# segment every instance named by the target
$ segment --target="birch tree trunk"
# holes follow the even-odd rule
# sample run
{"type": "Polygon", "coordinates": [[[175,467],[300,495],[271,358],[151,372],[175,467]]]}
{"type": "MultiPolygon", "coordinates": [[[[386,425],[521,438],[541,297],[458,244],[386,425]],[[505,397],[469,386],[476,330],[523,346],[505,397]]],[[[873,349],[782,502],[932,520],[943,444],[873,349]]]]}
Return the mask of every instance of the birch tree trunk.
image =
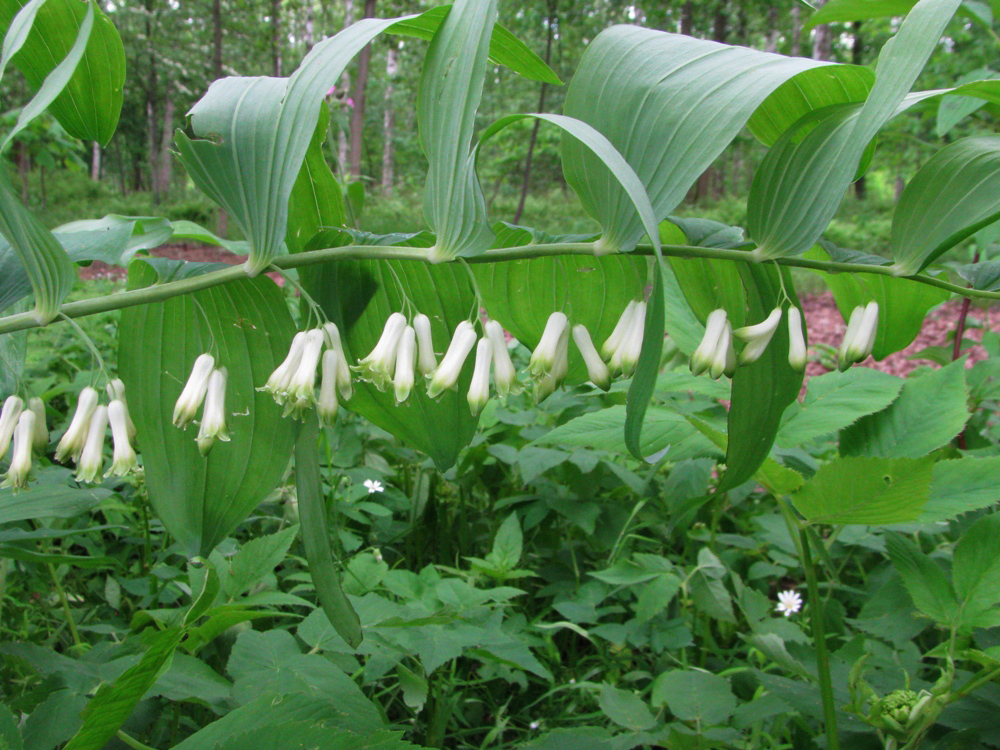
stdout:
{"type": "Polygon", "coordinates": [[[159,152],[158,175],[157,181],[161,192],[168,195],[171,189],[172,175],[172,155],[171,148],[172,144],[174,113],[175,108],[168,81],[163,109],[163,122],[159,152]]]}
{"type": "Polygon", "coordinates": [[[101,163],[102,153],[101,148],[98,142],[94,141],[92,144],[92,150],[90,176],[93,181],[99,181],[101,176],[101,163]]]}

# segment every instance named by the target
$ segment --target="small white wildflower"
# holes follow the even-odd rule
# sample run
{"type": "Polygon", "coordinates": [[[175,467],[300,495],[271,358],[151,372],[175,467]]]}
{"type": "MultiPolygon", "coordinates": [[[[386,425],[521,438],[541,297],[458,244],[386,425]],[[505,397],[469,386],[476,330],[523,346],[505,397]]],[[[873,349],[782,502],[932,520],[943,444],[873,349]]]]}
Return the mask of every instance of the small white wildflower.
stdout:
{"type": "Polygon", "coordinates": [[[341,398],[345,401],[349,401],[353,394],[350,369],[347,361],[338,327],[333,322],[326,322],[323,327],[327,337],[327,343],[330,348],[337,353],[336,386],[341,398]]]}
{"type": "Polygon", "coordinates": [[[95,389],[88,386],[81,391],[75,412],[69,427],[58,444],[55,455],[55,461],[64,462],[70,457],[78,462],[89,433],[89,425],[98,403],[99,395],[95,389]]]}
{"type": "Polygon", "coordinates": [[[415,333],[418,351],[418,369],[422,375],[429,375],[438,367],[433,345],[432,333],[430,320],[427,315],[419,313],[413,317],[412,323],[415,333]]]}
{"type": "Polygon", "coordinates": [[[765,320],[757,324],[739,328],[733,331],[734,336],[748,343],[739,355],[739,364],[749,364],[759,359],[766,349],[779,325],[783,309],[776,307],[765,320]]]}
{"type": "Polygon", "coordinates": [[[395,312],[390,315],[385,324],[382,335],[369,355],[361,360],[353,368],[362,379],[373,383],[379,391],[384,391],[387,384],[392,381],[392,372],[395,362],[397,349],[400,338],[407,325],[406,317],[402,313],[395,312]]]}
{"type": "Polygon", "coordinates": [[[609,361],[609,367],[613,373],[618,373],[625,377],[629,377],[633,374],[640,355],[644,336],[646,304],[643,300],[636,303],[627,328],[619,345],[612,355],[609,361]]]}
{"type": "Polygon", "coordinates": [[[787,590],[778,593],[779,602],[774,610],[781,613],[788,618],[791,614],[799,612],[802,606],[803,600],[799,593],[793,590],[787,590]]]}
{"type": "Polygon", "coordinates": [[[477,416],[489,400],[489,379],[491,364],[493,360],[493,347],[491,342],[488,338],[484,337],[479,340],[477,347],[474,370],[467,397],[470,410],[473,416],[477,416]]]}
{"type": "Polygon", "coordinates": [[[5,456],[10,446],[11,440],[14,435],[21,414],[23,410],[23,403],[22,399],[16,396],[10,396],[5,401],[0,416],[0,459],[5,456]]]}
{"type": "Polygon", "coordinates": [[[459,378],[466,359],[476,343],[477,337],[473,325],[468,321],[462,321],[456,327],[450,344],[441,362],[431,375],[428,387],[428,397],[437,398],[443,391],[453,387],[459,378]]]}
{"type": "Polygon", "coordinates": [[[563,334],[567,330],[569,321],[564,313],[555,310],[548,318],[540,340],[530,358],[528,369],[533,379],[540,380],[553,373],[557,366],[557,359],[558,351],[563,334]]]}
{"type": "Polygon", "coordinates": [[[529,722],[529,728],[534,731],[539,729],[541,725],[541,721],[536,720],[529,722]]]}
{"type": "Polygon", "coordinates": [[[493,356],[493,368],[494,386],[499,397],[506,397],[509,393],[518,391],[520,387],[517,378],[516,369],[512,362],[502,326],[496,320],[489,320],[485,325],[485,332],[492,346],[493,356]]]}
{"type": "Polygon", "coordinates": [[[536,379],[533,395],[536,404],[540,403],[550,396],[562,383],[568,372],[568,352],[570,333],[570,329],[568,325],[562,329],[554,351],[552,369],[548,374],[536,379]]]}
{"type": "Polygon", "coordinates": [[[610,335],[604,343],[601,349],[602,356],[606,360],[610,359],[621,344],[627,334],[630,330],[635,310],[639,303],[637,300],[632,300],[628,304],[617,322],[615,327],[610,335]]]}
{"type": "Polygon", "coordinates": [[[384,492],[384,487],[382,483],[378,480],[367,479],[363,481],[363,486],[368,490],[369,494],[379,493],[384,492]]]}
{"type": "Polygon", "coordinates": [[[317,402],[317,413],[322,425],[328,427],[333,426],[339,407],[337,392],[338,374],[339,364],[344,357],[334,349],[329,349],[323,354],[321,368],[322,373],[319,398],[317,402]]]}
{"type": "Polygon", "coordinates": [[[858,337],[865,336],[864,342],[860,352],[858,361],[862,361],[868,357],[872,353],[877,337],[877,330],[879,318],[879,306],[877,302],[871,300],[866,307],[858,337]]]}
{"type": "Polygon", "coordinates": [[[226,424],[225,401],[225,395],[228,373],[225,367],[211,371],[205,399],[205,405],[196,442],[201,456],[206,456],[212,448],[217,439],[228,443],[230,439],[226,424]]]}
{"type": "Polygon", "coordinates": [[[732,329],[730,323],[726,321],[717,343],[709,368],[710,377],[717,379],[724,375],[731,376],[735,373],[736,358],[732,343],[732,329]]]}
{"type": "Polygon", "coordinates": [[[373,550],[373,556],[376,561],[380,563],[384,562],[384,559],[380,549],[375,547],[373,550]]]}
{"type": "Polygon", "coordinates": [[[413,387],[415,378],[414,368],[416,353],[416,337],[414,327],[406,326],[401,336],[396,356],[393,379],[394,395],[397,403],[402,403],[408,398],[413,387]]]}
{"type": "Polygon", "coordinates": [[[299,366],[306,342],[307,332],[301,331],[294,336],[288,353],[283,361],[273,372],[265,385],[257,390],[270,392],[278,404],[284,404],[292,378],[299,366]]]}
{"type": "Polygon", "coordinates": [[[600,356],[593,343],[588,329],[582,325],[574,325],[572,329],[572,337],[583,359],[588,371],[588,376],[593,383],[604,391],[609,390],[611,383],[610,371],[600,356]]]}
{"type": "MultiPolygon", "coordinates": [[[[43,401],[37,397],[33,397],[29,399],[29,408],[35,415],[33,439],[33,447],[36,451],[44,453],[49,444],[49,435],[46,421],[45,406],[43,401]]],[[[0,437],[0,444],[2,444],[2,437],[0,437]]]]}
{"type": "Polygon", "coordinates": [[[121,400],[117,399],[111,401],[107,408],[107,413],[111,428],[113,441],[113,460],[112,465],[104,476],[123,476],[138,468],[137,456],[132,446],[128,428],[127,415],[127,408],[121,400]]]}
{"type": "Polygon", "coordinates": [[[204,399],[208,386],[210,376],[215,366],[215,359],[211,354],[203,353],[195,360],[191,373],[175,405],[172,422],[176,427],[185,428],[193,421],[204,399]]]}
{"type": "Polygon", "coordinates": [[[720,339],[726,330],[727,316],[725,309],[720,308],[711,312],[706,321],[706,329],[702,340],[696,350],[691,356],[690,365],[691,372],[695,375],[699,375],[711,368],[716,359],[716,353],[720,339]]]}
{"type": "Polygon", "coordinates": [[[804,370],[807,362],[807,355],[805,341],[802,329],[801,314],[798,308],[794,307],[790,307],[788,311],[789,351],[788,357],[789,365],[794,369],[798,371],[804,370]]]}
{"type": "Polygon", "coordinates": [[[315,388],[317,371],[326,336],[322,329],[314,329],[307,332],[298,366],[288,384],[286,400],[283,416],[291,414],[297,419],[301,418],[302,412],[315,403],[315,388]]]}
{"type": "Polygon", "coordinates": [[[125,390],[125,385],[121,379],[114,379],[107,384],[106,391],[108,395],[109,401],[118,400],[123,404],[128,430],[129,439],[135,441],[137,435],[136,428],[130,416],[125,390]]]}
{"type": "Polygon", "coordinates": [[[16,492],[27,487],[27,483],[32,466],[31,455],[32,445],[34,438],[36,415],[29,409],[20,414],[13,436],[13,448],[9,468],[4,480],[0,487],[5,488],[12,488],[16,492]]]}
{"type": "Polygon", "coordinates": [[[96,483],[100,479],[103,466],[103,455],[105,435],[108,424],[108,408],[102,405],[95,408],[89,422],[89,426],[85,442],[77,464],[76,480],[80,482],[96,483]]]}

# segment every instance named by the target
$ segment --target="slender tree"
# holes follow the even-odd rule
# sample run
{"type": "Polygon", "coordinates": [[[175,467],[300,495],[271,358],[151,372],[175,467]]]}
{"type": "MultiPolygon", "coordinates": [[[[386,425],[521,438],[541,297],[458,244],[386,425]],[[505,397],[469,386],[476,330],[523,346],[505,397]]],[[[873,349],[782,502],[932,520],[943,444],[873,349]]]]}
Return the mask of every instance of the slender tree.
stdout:
{"type": "MultiPolygon", "coordinates": [[[[361,161],[363,146],[363,130],[367,88],[370,70],[371,50],[371,44],[365,46],[358,57],[358,63],[353,92],[353,109],[351,114],[350,129],[349,171],[352,177],[356,179],[361,176],[361,161]]],[[[376,0],[365,0],[363,18],[375,17],[376,0]]]]}

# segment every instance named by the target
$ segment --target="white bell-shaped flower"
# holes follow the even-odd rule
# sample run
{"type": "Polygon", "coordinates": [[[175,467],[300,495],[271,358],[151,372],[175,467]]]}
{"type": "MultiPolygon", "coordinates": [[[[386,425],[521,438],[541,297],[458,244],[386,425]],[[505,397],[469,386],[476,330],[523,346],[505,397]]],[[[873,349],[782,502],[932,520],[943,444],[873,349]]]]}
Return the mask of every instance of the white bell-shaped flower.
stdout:
{"type": "Polygon", "coordinates": [[[31,454],[35,428],[36,415],[30,409],[21,412],[13,436],[13,449],[7,474],[0,488],[12,488],[16,492],[27,487],[27,483],[32,466],[31,454]]]}
{"type": "Polygon", "coordinates": [[[108,395],[109,401],[118,400],[121,402],[124,409],[129,436],[132,441],[136,440],[137,431],[129,413],[128,403],[125,392],[125,385],[121,379],[114,379],[109,382],[106,387],[106,391],[108,395]]]}
{"type": "Polygon", "coordinates": [[[789,307],[788,314],[789,352],[788,356],[789,366],[798,371],[804,370],[807,363],[807,354],[805,340],[802,328],[801,314],[799,309],[795,307],[789,307]]]}
{"type": "Polygon", "coordinates": [[[189,377],[175,405],[172,422],[176,427],[185,428],[193,421],[205,397],[208,386],[210,376],[215,366],[215,359],[211,354],[205,353],[196,358],[189,377]]]}
{"type": "Polygon", "coordinates": [[[55,455],[55,461],[64,462],[71,457],[75,462],[79,460],[89,433],[89,425],[98,404],[99,394],[94,388],[88,386],[81,391],[75,412],[69,427],[58,444],[55,455]]]}
{"type": "Polygon", "coordinates": [[[47,426],[44,401],[37,397],[33,397],[29,399],[29,408],[35,415],[33,439],[33,449],[43,454],[48,447],[49,439],[49,434],[47,426]]]}
{"type": "Polygon", "coordinates": [[[636,303],[626,329],[617,348],[612,354],[609,361],[609,367],[612,373],[618,373],[625,377],[631,377],[635,370],[641,351],[644,336],[646,304],[643,300],[636,303]]]}
{"type": "Polygon", "coordinates": [[[85,442],[77,464],[76,480],[82,482],[95,483],[100,480],[103,466],[103,455],[105,435],[108,424],[108,408],[102,405],[95,408],[91,417],[85,442]]]}
{"type": "Polygon", "coordinates": [[[585,326],[577,324],[572,327],[572,337],[583,359],[588,371],[588,376],[592,382],[604,391],[609,390],[611,382],[610,371],[598,352],[592,341],[589,331],[585,326]]]}
{"type": "Polygon", "coordinates": [[[307,332],[299,363],[288,385],[288,389],[283,416],[292,414],[294,418],[301,418],[302,412],[311,407],[315,400],[315,386],[319,363],[326,339],[326,335],[322,329],[314,329],[307,332]]]}
{"type": "Polygon", "coordinates": [[[877,302],[871,301],[866,306],[859,334],[859,339],[864,336],[864,343],[859,353],[858,361],[862,361],[872,354],[877,337],[877,332],[879,317],[879,306],[877,302]]]}
{"type": "Polygon", "coordinates": [[[113,460],[111,466],[104,476],[123,476],[138,468],[137,456],[132,445],[128,425],[128,411],[126,405],[120,399],[114,399],[109,404],[107,408],[108,419],[111,427],[113,442],[113,460]]]}
{"type": "Polygon", "coordinates": [[[493,359],[493,346],[489,338],[485,337],[478,340],[474,370],[467,397],[472,416],[477,416],[489,400],[489,378],[491,366],[493,359]]]}
{"type": "Polygon", "coordinates": [[[256,390],[269,391],[278,404],[284,404],[287,398],[290,387],[291,381],[299,366],[307,339],[307,332],[301,331],[296,333],[292,340],[289,351],[282,363],[273,371],[266,384],[256,390]]]}
{"type": "Polygon", "coordinates": [[[639,304],[638,300],[632,300],[628,304],[619,318],[614,329],[602,346],[601,353],[605,360],[609,360],[614,354],[621,344],[625,337],[631,330],[632,323],[636,309],[639,304]]]}
{"type": "Polygon", "coordinates": [[[493,360],[493,375],[495,388],[499,397],[505,397],[512,392],[518,392],[520,388],[515,367],[512,361],[502,326],[496,320],[489,320],[485,325],[485,333],[492,346],[493,360]]]}
{"type": "Polygon", "coordinates": [[[225,395],[228,374],[226,367],[213,370],[210,376],[205,401],[205,405],[196,441],[201,456],[206,456],[212,448],[217,439],[226,442],[230,440],[226,422],[225,395]]]}
{"type": "Polygon", "coordinates": [[[388,383],[392,382],[392,377],[398,345],[403,332],[407,325],[406,317],[400,313],[396,312],[391,314],[385,324],[382,335],[370,354],[353,367],[362,379],[372,382],[378,390],[384,391],[388,383]]]}
{"type": "Polygon", "coordinates": [[[474,327],[469,321],[462,321],[456,326],[452,339],[446,352],[439,365],[431,374],[428,385],[428,397],[437,398],[443,391],[454,387],[460,376],[466,359],[476,343],[477,337],[474,327]]]}
{"type": "Polygon", "coordinates": [[[564,327],[556,344],[553,360],[553,367],[548,374],[535,379],[535,386],[533,392],[534,399],[536,404],[540,403],[553,393],[555,389],[561,386],[569,370],[568,357],[569,341],[571,333],[569,326],[564,327]]]}
{"type": "Polygon", "coordinates": [[[5,401],[0,416],[0,459],[5,456],[10,446],[11,440],[14,434],[19,421],[20,416],[23,410],[23,402],[21,398],[17,396],[10,396],[5,401]]]}
{"type": "Polygon", "coordinates": [[[714,361],[719,342],[727,325],[727,312],[721,308],[711,312],[706,321],[706,329],[702,340],[691,357],[690,364],[691,372],[695,375],[699,375],[710,369],[714,361]]]}
{"type": "Polygon", "coordinates": [[[853,364],[867,358],[873,349],[877,333],[878,313],[878,304],[874,301],[869,303],[866,307],[856,306],[851,314],[843,340],[838,353],[838,369],[844,371],[853,364]]]}
{"type": "Polygon", "coordinates": [[[406,326],[401,336],[397,351],[394,370],[393,383],[395,399],[397,403],[402,403],[408,398],[413,387],[415,378],[416,340],[414,327],[406,326]]]}
{"type": "Polygon", "coordinates": [[[338,395],[337,390],[339,365],[344,356],[333,349],[329,349],[324,352],[321,363],[321,377],[319,397],[317,403],[317,414],[323,426],[332,427],[339,409],[338,395]]]}
{"type": "Polygon", "coordinates": [[[533,379],[540,380],[552,373],[556,367],[556,363],[559,345],[564,333],[568,330],[569,320],[563,312],[555,311],[548,318],[540,340],[529,360],[528,370],[533,379]]]}
{"type": "Polygon", "coordinates": [[[709,368],[710,377],[717,380],[724,374],[730,376],[735,373],[736,365],[736,357],[732,342],[732,331],[730,323],[726,321],[717,343],[709,368]]]}
{"type": "Polygon", "coordinates": [[[353,388],[351,374],[338,327],[333,322],[326,322],[323,327],[326,334],[328,347],[337,353],[336,387],[342,400],[349,401],[353,394],[353,388]]]}
{"type": "Polygon", "coordinates": [[[781,307],[776,307],[765,320],[757,324],[739,328],[733,331],[733,335],[748,343],[739,355],[739,364],[749,364],[759,359],[770,342],[780,322],[782,311],[781,307]]]}
{"type": "Polygon", "coordinates": [[[419,313],[413,317],[412,325],[415,332],[418,353],[417,364],[419,371],[422,375],[429,375],[438,367],[433,345],[432,333],[430,320],[427,315],[419,313]]]}

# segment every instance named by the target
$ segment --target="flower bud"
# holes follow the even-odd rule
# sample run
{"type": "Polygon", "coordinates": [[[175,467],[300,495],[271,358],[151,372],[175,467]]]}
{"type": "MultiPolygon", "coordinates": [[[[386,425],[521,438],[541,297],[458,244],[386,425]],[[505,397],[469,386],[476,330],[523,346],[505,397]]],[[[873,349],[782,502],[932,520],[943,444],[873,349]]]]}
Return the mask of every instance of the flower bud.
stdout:
{"type": "Polygon", "coordinates": [[[294,336],[285,359],[273,372],[265,385],[257,390],[265,390],[271,393],[278,404],[284,404],[287,396],[292,378],[296,372],[301,360],[307,338],[307,332],[301,331],[294,336]]]}
{"type": "Polygon", "coordinates": [[[321,329],[314,329],[307,332],[299,363],[289,383],[283,416],[293,414],[293,418],[300,418],[303,411],[311,406],[315,401],[315,384],[317,371],[325,340],[325,332],[321,329]]]}
{"type": "Polygon", "coordinates": [[[132,446],[128,426],[128,412],[126,406],[119,398],[111,401],[107,408],[107,413],[111,428],[113,440],[113,460],[112,465],[104,476],[123,476],[138,468],[137,457],[135,451],[132,446]]]}
{"type": "Polygon", "coordinates": [[[609,366],[612,372],[620,373],[624,377],[629,377],[633,374],[640,355],[644,336],[646,304],[643,300],[636,304],[629,322],[629,327],[625,332],[621,342],[609,361],[609,366]]]}
{"type": "Polygon", "coordinates": [[[418,354],[417,360],[420,373],[426,376],[433,372],[437,366],[436,356],[434,352],[430,319],[424,314],[420,313],[414,316],[412,324],[415,332],[418,354]]]}
{"type": "Polygon", "coordinates": [[[776,307],[765,320],[758,324],[742,327],[733,331],[733,335],[748,343],[739,356],[739,364],[749,364],[759,359],[770,342],[780,322],[782,312],[781,307],[776,307]]]}
{"type": "Polygon", "coordinates": [[[209,379],[215,365],[214,357],[210,354],[204,353],[195,360],[190,376],[175,405],[172,422],[176,427],[185,428],[193,420],[205,397],[209,379]]]}
{"type": "Polygon", "coordinates": [[[36,417],[35,413],[30,409],[20,413],[13,437],[13,449],[10,464],[4,482],[0,484],[0,488],[12,488],[16,492],[27,487],[27,482],[32,466],[31,453],[34,437],[36,417]]]}
{"type": "Polygon", "coordinates": [[[328,427],[333,426],[339,407],[337,395],[338,372],[340,363],[343,359],[343,355],[334,349],[329,349],[323,353],[321,368],[322,373],[319,398],[317,402],[317,413],[322,425],[328,427]]]}
{"type": "Polygon", "coordinates": [[[862,361],[868,357],[872,353],[877,337],[877,329],[879,317],[879,306],[877,302],[871,300],[866,307],[859,332],[859,342],[863,340],[863,345],[861,348],[858,361],[862,361]]]}
{"type": "Polygon", "coordinates": [[[735,371],[736,359],[732,344],[732,331],[730,323],[726,321],[718,340],[709,367],[709,374],[712,379],[719,379],[723,374],[732,375],[735,371]]]}
{"type": "Polygon", "coordinates": [[[40,453],[44,453],[48,446],[49,440],[49,435],[46,421],[45,406],[42,400],[37,397],[32,397],[29,401],[29,408],[35,415],[33,439],[33,448],[40,453]]]}
{"type": "Polygon", "coordinates": [[[358,372],[362,379],[372,382],[378,390],[384,391],[387,383],[391,381],[399,340],[407,323],[405,316],[397,312],[391,314],[386,322],[382,335],[370,354],[359,362],[353,369],[358,372]]]}
{"type": "Polygon", "coordinates": [[[570,334],[570,329],[568,326],[563,329],[556,346],[553,365],[551,372],[539,378],[535,378],[536,382],[533,394],[536,404],[540,403],[550,396],[562,383],[568,372],[568,349],[570,334]]]}
{"type": "Polygon", "coordinates": [[[490,369],[493,358],[493,347],[491,342],[486,336],[478,340],[474,370],[467,397],[472,415],[477,416],[489,400],[489,379],[490,369]]]}
{"type": "Polygon", "coordinates": [[[327,337],[327,343],[330,348],[337,353],[336,386],[343,401],[350,400],[353,394],[353,388],[351,380],[351,373],[343,347],[338,327],[333,322],[327,322],[323,327],[327,337]]]}
{"type": "Polygon", "coordinates": [[[591,382],[605,391],[609,390],[611,382],[610,371],[593,344],[590,334],[586,327],[582,325],[574,325],[572,329],[572,337],[586,365],[591,382]]]}
{"type": "Polygon", "coordinates": [[[0,416],[0,458],[6,455],[17,426],[19,418],[23,410],[23,403],[22,399],[16,396],[10,396],[5,401],[0,416]]]}
{"type": "Polygon", "coordinates": [[[121,379],[114,379],[107,384],[106,391],[108,395],[109,401],[118,400],[122,403],[124,410],[130,440],[135,441],[137,433],[135,426],[130,416],[127,399],[125,393],[125,385],[121,379]]]}
{"type": "Polygon", "coordinates": [[[517,378],[516,369],[513,364],[502,327],[496,320],[489,320],[485,325],[485,332],[492,346],[493,358],[493,373],[495,390],[500,397],[505,397],[512,391],[517,392],[520,388],[517,378]]]}
{"type": "Polygon", "coordinates": [[[636,308],[640,302],[636,300],[631,300],[622,313],[615,327],[610,335],[603,345],[601,351],[604,359],[610,359],[621,344],[627,334],[630,330],[636,308]]]}
{"type": "Polygon", "coordinates": [[[788,361],[790,366],[797,371],[801,371],[805,369],[807,361],[807,354],[805,340],[803,335],[800,309],[794,307],[789,307],[787,316],[789,339],[789,348],[788,361]]]}
{"type": "Polygon", "coordinates": [[[55,461],[64,462],[71,456],[75,462],[79,460],[88,436],[90,422],[97,407],[99,395],[95,389],[88,386],[81,391],[76,410],[69,427],[58,444],[55,455],[55,461]]]}
{"type": "Polygon", "coordinates": [[[227,370],[223,367],[212,371],[209,379],[205,401],[205,405],[199,430],[196,440],[200,454],[205,457],[212,448],[216,440],[228,442],[230,439],[226,424],[225,403],[225,393],[227,382],[227,370]]]}
{"type": "Polygon", "coordinates": [[[402,403],[408,398],[414,384],[414,362],[416,355],[416,340],[414,327],[406,326],[401,336],[396,356],[393,381],[396,403],[402,403]]]}
{"type": "Polygon", "coordinates": [[[473,325],[467,321],[462,321],[456,327],[450,344],[441,362],[431,375],[428,387],[428,397],[437,398],[444,390],[454,387],[460,376],[465,361],[472,348],[476,343],[477,336],[473,325]]]}
{"type": "Polygon", "coordinates": [[[864,341],[859,341],[859,334],[864,317],[865,308],[857,305],[852,312],[838,354],[838,369],[843,372],[858,360],[858,356],[867,342],[867,336],[864,341]]]}
{"type": "Polygon", "coordinates": [[[568,318],[564,313],[556,311],[549,316],[541,338],[530,358],[528,368],[531,375],[534,379],[539,380],[552,373],[556,364],[557,350],[561,339],[568,326],[568,318]]]}
{"type": "Polygon", "coordinates": [[[77,464],[76,480],[80,482],[96,483],[100,479],[103,466],[103,454],[105,434],[108,423],[108,408],[102,405],[95,408],[91,417],[85,442],[77,464]]]}
{"type": "Polygon", "coordinates": [[[726,327],[727,321],[727,312],[721,308],[711,312],[706,321],[706,330],[701,342],[691,357],[690,364],[691,372],[695,375],[700,375],[711,367],[718,347],[719,341],[726,327]]]}

